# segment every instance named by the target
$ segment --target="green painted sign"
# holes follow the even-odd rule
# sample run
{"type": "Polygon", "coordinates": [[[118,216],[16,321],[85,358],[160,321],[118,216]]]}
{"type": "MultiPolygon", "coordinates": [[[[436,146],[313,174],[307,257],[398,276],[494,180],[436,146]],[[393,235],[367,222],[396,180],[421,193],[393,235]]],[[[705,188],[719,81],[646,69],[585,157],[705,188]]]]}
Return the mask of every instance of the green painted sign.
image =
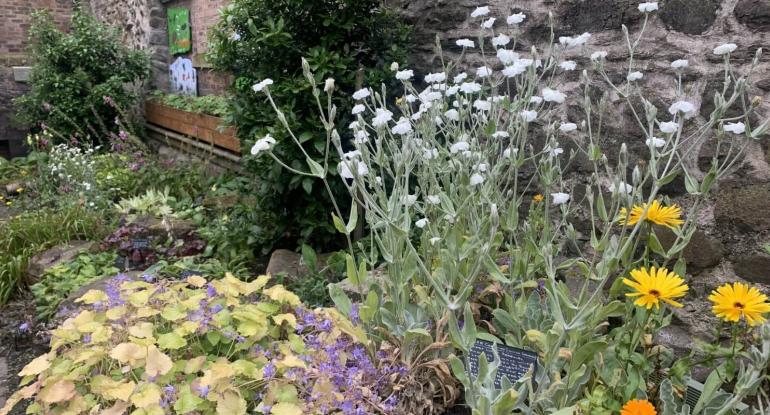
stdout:
{"type": "Polygon", "coordinates": [[[169,39],[169,47],[171,55],[176,54],[191,52],[190,10],[185,8],[167,8],[169,39]]]}

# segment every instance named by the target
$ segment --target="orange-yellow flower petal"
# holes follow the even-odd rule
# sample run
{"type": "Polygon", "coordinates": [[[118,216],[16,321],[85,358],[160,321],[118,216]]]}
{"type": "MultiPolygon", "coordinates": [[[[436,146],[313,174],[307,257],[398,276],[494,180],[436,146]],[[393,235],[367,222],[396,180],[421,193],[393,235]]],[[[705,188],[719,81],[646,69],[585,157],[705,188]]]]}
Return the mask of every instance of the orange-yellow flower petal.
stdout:
{"type": "Polygon", "coordinates": [[[719,318],[728,322],[738,322],[743,317],[751,327],[766,322],[765,314],[770,312],[770,303],[767,302],[768,297],[760,292],[757,288],[736,281],[735,283],[722,285],[712,292],[708,298],[713,304],[712,311],[719,318]]]}
{"type": "Polygon", "coordinates": [[[630,273],[632,279],[624,278],[623,283],[635,291],[626,294],[627,297],[636,297],[634,304],[640,307],[644,307],[650,309],[654,306],[659,309],[661,301],[678,308],[682,307],[682,304],[673,299],[682,297],[688,292],[688,287],[682,278],[675,273],[670,271],[665,268],[657,268],[653,267],[649,269],[645,268],[634,269],[630,273]]]}
{"type": "Polygon", "coordinates": [[[620,415],[658,415],[653,405],[649,401],[645,400],[630,400],[625,404],[621,410],[620,415]]]}
{"type": "Polygon", "coordinates": [[[618,221],[628,226],[636,225],[641,220],[645,220],[652,223],[670,228],[676,228],[685,222],[681,218],[681,209],[678,205],[664,206],[657,199],[649,205],[649,209],[647,209],[648,203],[633,206],[629,214],[627,208],[622,208],[619,215],[618,221]],[[643,213],[647,210],[646,217],[643,213]]]}

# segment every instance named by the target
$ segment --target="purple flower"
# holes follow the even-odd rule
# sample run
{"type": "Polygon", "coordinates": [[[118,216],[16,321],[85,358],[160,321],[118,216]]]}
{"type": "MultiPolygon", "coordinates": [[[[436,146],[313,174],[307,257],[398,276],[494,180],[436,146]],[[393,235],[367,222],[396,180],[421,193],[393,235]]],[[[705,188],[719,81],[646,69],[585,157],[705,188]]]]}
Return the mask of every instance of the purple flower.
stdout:
{"type": "Polygon", "coordinates": [[[223,310],[224,306],[221,304],[215,304],[215,305],[211,307],[211,313],[214,314],[218,313],[223,310]]]}
{"type": "Polygon", "coordinates": [[[209,386],[194,386],[193,388],[198,394],[201,398],[206,398],[209,392],[209,386]]]}
{"type": "Polygon", "coordinates": [[[155,277],[153,275],[145,274],[147,275],[143,275],[142,278],[145,282],[151,283],[155,281],[155,277]]]}
{"type": "Polygon", "coordinates": [[[206,293],[208,298],[212,298],[216,296],[217,294],[217,292],[214,286],[210,283],[207,285],[206,293]]]}
{"type": "Polygon", "coordinates": [[[351,310],[349,314],[349,317],[351,321],[354,325],[357,325],[361,323],[359,311],[359,308],[357,304],[353,304],[351,308],[351,310]]]}
{"type": "Polygon", "coordinates": [[[269,362],[264,366],[263,371],[263,376],[268,379],[274,377],[276,373],[276,369],[275,365],[271,362],[269,362]]]}
{"type": "Polygon", "coordinates": [[[30,324],[26,322],[21,324],[20,324],[18,328],[19,332],[24,333],[29,331],[30,329],[30,324]]]}
{"type": "Polygon", "coordinates": [[[114,102],[110,96],[103,96],[103,100],[106,105],[108,105],[112,106],[114,103],[114,102]]]}
{"type": "Polygon", "coordinates": [[[124,141],[128,138],[128,134],[122,128],[119,132],[119,136],[120,140],[124,141]]]}
{"type": "Polygon", "coordinates": [[[91,335],[92,334],[88,333],[84,335],[82,341],[85,344],[89,344],[91,341],[92,340],[91,335]]]}

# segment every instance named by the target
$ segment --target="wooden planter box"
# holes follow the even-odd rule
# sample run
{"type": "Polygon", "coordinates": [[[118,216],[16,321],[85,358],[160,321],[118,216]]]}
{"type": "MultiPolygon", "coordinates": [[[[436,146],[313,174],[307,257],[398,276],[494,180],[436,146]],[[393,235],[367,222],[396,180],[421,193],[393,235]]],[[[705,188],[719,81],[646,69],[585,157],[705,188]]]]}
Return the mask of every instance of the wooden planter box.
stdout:
{"type": "Polygon", "coordinates": [[[237,137],[233,128],[226,128],[220,131],[221,119],[213,116],[185,111],[169,107],[149,99],[145,104],[145,114],[147,122],[192,138],[198,141],[205,142],[240,155],[241,148],[240,141],[237,137]]]}

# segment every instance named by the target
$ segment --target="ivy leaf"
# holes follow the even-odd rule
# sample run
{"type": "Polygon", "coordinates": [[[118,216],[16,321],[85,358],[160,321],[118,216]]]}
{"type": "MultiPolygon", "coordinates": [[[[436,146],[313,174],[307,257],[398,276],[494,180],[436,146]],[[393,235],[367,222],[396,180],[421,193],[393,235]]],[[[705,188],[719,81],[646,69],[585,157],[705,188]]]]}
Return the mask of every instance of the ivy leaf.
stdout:
{"type": "Polygon", "coordinates": [[[179,349],[187,345],[186,341],[183,337],[178,334],[174,332],[170,332],[159,336],[158,339],[158,346],[162,349],[170,349],[174,350],[179,349]]]}
{"type": "Polygon", "coordinates": [[[217,415],[241,415],[246,414],[247,406],[246,401],[237,394],[233,392],[226,392],[221,399],[218,400],[216,410],[217,415]]]}
{"type": "Polygon", "coordinates": [[[131,402],[138,408],[147,408],[160,403],[161,399],[161,391],[158,385],[151,383],[146,383],[141,385],[137,391],[131,397],[131,402]]]}
{"type": "Polygon", "coordinates": [[[293,403],[281,402],[273,406],[271,410],[271,415],[302,415],[303,413],[301,408],[297,405],[293,403]]]}
{"type": "Polygon", "coordinates": [[[172,360],[155,346],[147,346],[146,369],[146,373],[150,376],[164,375],[170,371],[173,366],[172,360]]]}

